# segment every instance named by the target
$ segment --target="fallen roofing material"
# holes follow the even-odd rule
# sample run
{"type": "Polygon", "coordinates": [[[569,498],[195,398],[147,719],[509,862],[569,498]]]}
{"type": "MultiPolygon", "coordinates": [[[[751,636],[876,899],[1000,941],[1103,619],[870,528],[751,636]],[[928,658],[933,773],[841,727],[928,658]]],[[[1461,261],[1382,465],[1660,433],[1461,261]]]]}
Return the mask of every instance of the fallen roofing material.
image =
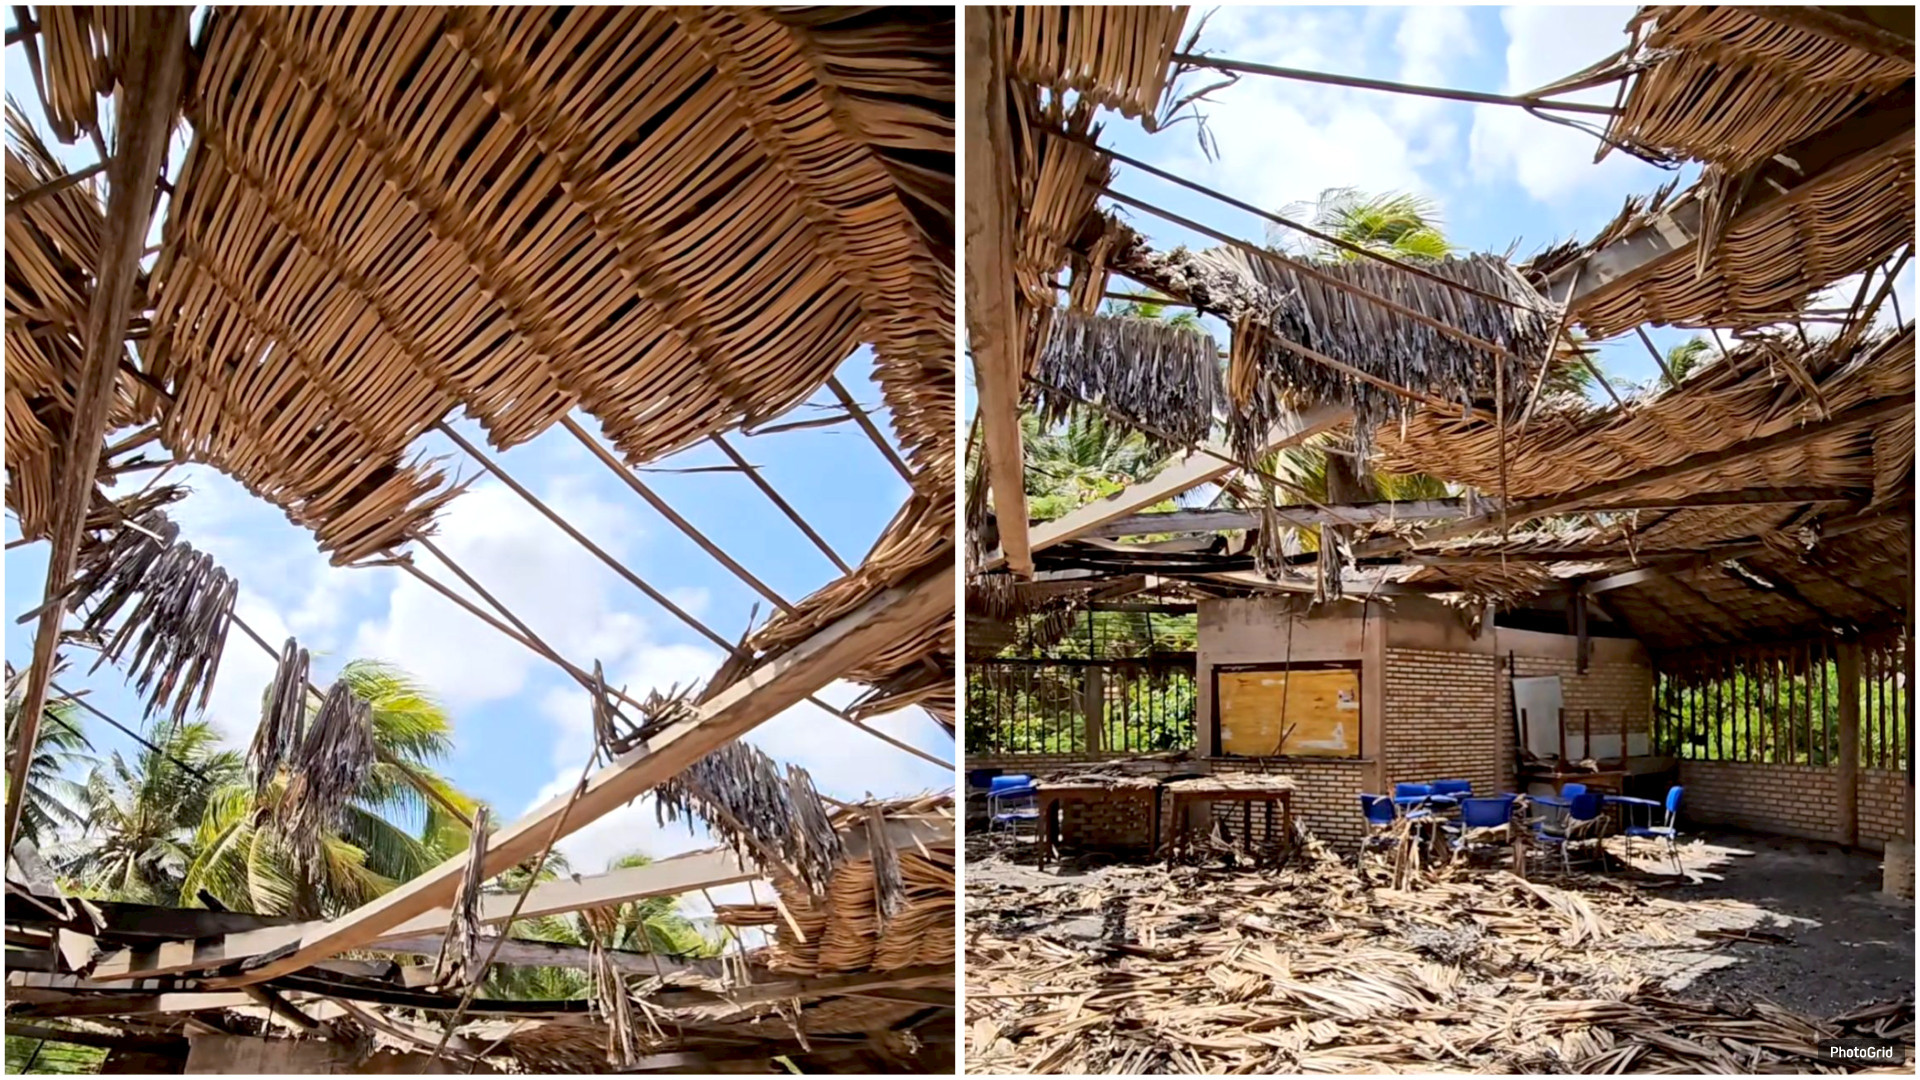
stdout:
{"type": "Polygon", "coordinates": [[[1378,867],[1362,873],[1311,841],[1300,859],[1274,875],[1119,866],[1092,883],[1070,877],[1052,885],[970,874],[967,953],[968,1071],[985,1073],[1302,1072],[1655,1072],[1850,1071],[1824,1064],[1817,1042],[1838,1037],[1879,1039],[1913,1044],[1913,1001],[1881,1002],[1829,1019],[1807,1018],[1763,1001],[1732,1009],[1660,991],[1657,970],[1674,953],[1719,948],[1709,929],[1714,901],[1683,905],[1611,880],[1570,887],[1527,882],[1507,872],[1440,872],[1403,891],[1380,887],[1378,867]],[[1075,927],[1097,921],[1104,927],[1098,938],[1075,927]]]}

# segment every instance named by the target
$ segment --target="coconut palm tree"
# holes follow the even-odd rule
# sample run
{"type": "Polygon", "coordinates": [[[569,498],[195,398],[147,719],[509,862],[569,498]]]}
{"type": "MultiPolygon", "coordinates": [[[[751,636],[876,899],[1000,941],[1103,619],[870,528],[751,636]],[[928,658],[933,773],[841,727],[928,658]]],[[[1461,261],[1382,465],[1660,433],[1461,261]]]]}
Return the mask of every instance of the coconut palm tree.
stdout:
{"type": "MultiPolygon", "coordinates": [[[[1431,199],[1407,193],[1366,194],[1353,187],[1326,188],[1310,207],[1296,204],[1284,208],[1281,215],[1294,218],[1307,217],[1314,228],[1357,246],[1406,261],[1433,261],[1447,257],[1454,249],[1445,237],[1438,207],[1431,199]]],[[[1268,242],[1292,254],[1321,262],[1344,262],[1364,257],[1348,249],[1313,238],[1301,239],[1299,234],[1270,225],[1268,242]]]]}
{"type": "Polygon", "coordinates": [[[196,829],[218,791],[242,778],[245,764],[239,753],[219,748],[219,734],[205,721],[177,724],[160,718],[144,734],[156,749],[145,749],[130,760],[116,751],[98,765],[80,788],[79,808],[86,832],[57,849],[54,865],[83,892],[111,899],[169,905],[182,902],[182,883],[194,858],[196,829]]]}
{"type": "MultiPolygon", "coordinates": [[[[45,703],[27,776],[27,787],[21,808],[20,824],[21,835],[38,846],[54,841],[60,832],[77,833],[85,823],[77,809],[82,803],[82,786],[69,775],[89,769],[95,762],[91,745],[81,729],[74,701],[58,697],[45,703]]],[[[23,687],[10,665],[6,669],[8,691],[5,718],[7,744],[10,750],[17,744],[16,733],[23,706],[23,687]]]]}
{"type": "MultiPolygon", "coordinates": [[[[195,855],[185,873],[184,888],[190,899],[203,889],[227,907],[264,914],[329,917],[369,901],[466,848],[469,834],[464,824],[421,795],[408,777],[410,772],[470,816],[478,804],[432,772],[432,764],[452,750],[452,723],[446,712],[412,677],[397,668],[369,660],[354,660],[340,672],[354,695],[367,702],[379,759],[310,858],[292,850],[275,824],[287,792],[288,775],[275,776],[262,795],[242,776],[214,791],[194,838],[195,855]]],[[[319,703],[309,700],[309,717],[319,703]]]]}
{"type": "Polygon", "coordinates": [[[1075,408],[1064,424],[1050,428],[1032,414],[1022,415],[1022,433],[1026,466],[1025,481],[1031,517],[1049,521],[1097,498],[1103,497],[1156,473],[1166,459],[1139,432],[1107,421],[1101,414],[1075,408]]]}

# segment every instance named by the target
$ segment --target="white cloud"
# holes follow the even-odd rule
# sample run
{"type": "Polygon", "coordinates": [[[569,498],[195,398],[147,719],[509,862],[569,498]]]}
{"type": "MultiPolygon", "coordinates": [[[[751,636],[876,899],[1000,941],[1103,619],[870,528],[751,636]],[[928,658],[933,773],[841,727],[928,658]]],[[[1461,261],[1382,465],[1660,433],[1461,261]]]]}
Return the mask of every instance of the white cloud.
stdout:
{"type": "MultiPolygon", "coordinates": [[[[1560,204],[1579,192],[1605,185],[1620,188],[1628,175],[1643,168],[1636,160],[1615,151],[1598,167],[1591,162],[1599,144],[1595,137],[1539,119],[1517,108],[1490,105],[1476,108],[1469,143],[1473,175],[1481,181],[1511,177],[1536,200],[1560,204]]],[[[1564,78],[1604,58],[1626,43],[1624,28],[1634,9],[1630,7],[1523,6],[1503,8],[1501,18],[1509,37],[1503,93],[1524,93],[1564,78]]],[[[1565,95],[1563,100],[1611,104],[1616,90],[1611,86],[1565,95]]],[[[1585,117],[1592,122],[1605,117],[1585,117]]]]}
{"type": "MultiPolygon", "coordinates": [[[[434,543],[562,656],[584,667],[596,657],[610,663],[626,653],[645,628],[639,616],[611,608],[613,589],[632,589],[595,557],[503,485],[485,481],[450,503],[434,543]]],[[[355,655],[381,657],[403,665],[452,704],[475,704],[510,697],[523,690],[533,670],[557,670],[547,661],[414,578],[388,570],[395,582],[383,617],[361,625],[354,646],[355,655]]],[[[538,494],[556,511],[624,563],[630,539],[640,534],[637,521],[620,506],[604,501],[562,477],[538,494]]],[[[491,609],[431,554],[420,549],[414,556],[421,570],[476,602],[484,610],[491,609]]]]}

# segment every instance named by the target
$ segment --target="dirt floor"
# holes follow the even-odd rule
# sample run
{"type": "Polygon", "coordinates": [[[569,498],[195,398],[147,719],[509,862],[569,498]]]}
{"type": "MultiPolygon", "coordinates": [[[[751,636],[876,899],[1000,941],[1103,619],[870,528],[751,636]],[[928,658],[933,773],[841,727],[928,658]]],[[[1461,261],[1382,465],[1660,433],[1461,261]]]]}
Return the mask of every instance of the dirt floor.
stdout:
{"type": "Polygon", "coordinates": [[[1370,855],[1366,870],[1318,845],[1278,871],[1235,870],[1219,855],[1199,868],[1082,855],[1039,869],[1024,838],[969,835],[967,865],[969,1071],[989,1072],[1325,1071],[1714,1071],[1801,1070],[1816,1038],[1864,1033],[1913,1046],[1914,907],[1881,895],[1878,858],[1825,844],[1738,833],[1711,833],[1683,843],[1678,864],[1647,846],[1628,857],[1615,837],[1610,872],[1564,874],[1536,859],[1523,883],[1498,854],[1478,864],[1431,871],[1406,892],[1384,888],[1391,879],[1384,857],[1370,855]]]}

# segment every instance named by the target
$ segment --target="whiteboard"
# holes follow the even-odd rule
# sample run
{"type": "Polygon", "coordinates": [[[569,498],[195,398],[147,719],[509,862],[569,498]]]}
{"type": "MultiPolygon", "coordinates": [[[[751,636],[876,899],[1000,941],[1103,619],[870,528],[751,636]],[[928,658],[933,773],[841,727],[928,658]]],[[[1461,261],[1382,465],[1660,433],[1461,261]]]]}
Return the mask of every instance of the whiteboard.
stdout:
{"type": "MultiPolygon", "coordinates": [[[[1559,717],[1563,702],[1560,676],[1518,677],[1512,679],[1515,716],[1525,713],[1525,749],[1537,758],[1555,758],[1559,752],[1559,717]]],[[[1574,750],[1570,742],[1569,751],[1574,750]]]]}

